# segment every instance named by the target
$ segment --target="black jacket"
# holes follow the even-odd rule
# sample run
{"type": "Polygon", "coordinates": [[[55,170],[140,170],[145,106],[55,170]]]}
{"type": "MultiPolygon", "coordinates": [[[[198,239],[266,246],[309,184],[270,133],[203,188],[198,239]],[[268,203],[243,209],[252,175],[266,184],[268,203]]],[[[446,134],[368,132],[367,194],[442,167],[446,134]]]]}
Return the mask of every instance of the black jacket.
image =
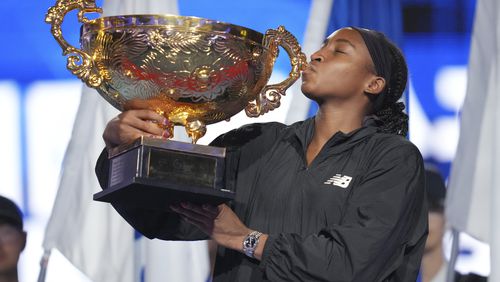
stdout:
{"type": "MultiPolygon", "coordinates": [[[[232,204],[233,210],[249,228],[269,234],[261,262],[246,257],[241,253],[219,247],[213,281],[416,281],[427,233],[427,210],[425,198],[423,161],[417,148],[405,138],[396,135],[380,133],[373,120],[368,120],[362,128],[348,134],[339,132],[332,137],[310,165],[306,164],[306,149],[314,131],[314,118],[290,126],[274,123],[248,125],[218,137],[212,144],[227,147],[227,185],[236,192],[236,198],[232,204]]],[[[170,240],[205,239],[205,235],[195,228],[183,222],[175,215],[166,213],[160,214],[149,211],[124,209],[114,206],[136,229],[148,237],[170,240]]],[[[96,169],[103,188],[106,182],[107,163],[105,152],[98,162],[96,169]]]]}

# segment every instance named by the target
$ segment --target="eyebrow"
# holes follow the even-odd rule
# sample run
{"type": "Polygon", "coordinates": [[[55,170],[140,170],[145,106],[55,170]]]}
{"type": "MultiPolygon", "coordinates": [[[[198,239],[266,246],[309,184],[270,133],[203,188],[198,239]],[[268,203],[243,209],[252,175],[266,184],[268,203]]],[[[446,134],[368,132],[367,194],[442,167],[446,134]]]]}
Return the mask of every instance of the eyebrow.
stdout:
{"type": "MultiPolygon", "coordinates": [[[[337,39],[336,38],[335,42],[345,43],[349,45],[355,49],[356,49],[355,45],[352,44],[349,40],[341,38],[337,39]]],[[[327,38],[323,41],[323,45],[327,45],[329,41],[329,39],[327,38]]]]}

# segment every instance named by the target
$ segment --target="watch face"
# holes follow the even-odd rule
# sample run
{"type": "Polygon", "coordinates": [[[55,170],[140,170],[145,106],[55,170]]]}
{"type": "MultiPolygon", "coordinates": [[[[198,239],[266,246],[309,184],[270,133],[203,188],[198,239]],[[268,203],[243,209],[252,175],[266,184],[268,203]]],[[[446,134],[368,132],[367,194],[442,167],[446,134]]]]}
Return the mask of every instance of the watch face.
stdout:
{"type": "Polygon", "coordinates": [[[263,234],[255,231],[251,233],[244,239],[243,244],[243,250],[246,255],[252,258],[254,258],[254,256],[253,255],[259,241],[259,237],[263,234]]]}
{"type": "Polygon", "coordinates": [[[248,236],[250,237],[246,238],[245,243],[244,242],[245,246],[245,247],[250,248],[251,248],[255,245],[257,240],[256,239],[254,236],[248,236]]]}

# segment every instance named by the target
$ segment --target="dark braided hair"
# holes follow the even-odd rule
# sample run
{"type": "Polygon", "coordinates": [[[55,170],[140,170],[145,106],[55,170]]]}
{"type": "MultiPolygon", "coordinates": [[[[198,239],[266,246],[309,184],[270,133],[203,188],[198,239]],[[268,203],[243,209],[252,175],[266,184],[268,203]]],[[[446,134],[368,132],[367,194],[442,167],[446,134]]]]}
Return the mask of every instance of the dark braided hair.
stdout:
{"type": "Polygon", "coordinates": [[[402,96],[406,87],[408,72],[406,61],[400,49],[393,43],[382,33],[371,30],[351,27],[360,33],[369,51],[376,71],[376,75],[383,77],[386,82],[384,89],[378,95],[369,94],[373,105],[373,112],[381,122],[380,130],[383,132],[406,136],[408,131],[408,115],[403,112],[405,106],[402,102],[398,102],[402,96]]]}

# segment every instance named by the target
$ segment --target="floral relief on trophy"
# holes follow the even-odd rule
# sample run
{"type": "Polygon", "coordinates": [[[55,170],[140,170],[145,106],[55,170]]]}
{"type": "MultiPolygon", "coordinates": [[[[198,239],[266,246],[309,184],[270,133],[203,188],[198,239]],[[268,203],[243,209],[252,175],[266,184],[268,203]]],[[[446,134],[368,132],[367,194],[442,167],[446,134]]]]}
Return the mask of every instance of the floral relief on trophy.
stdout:
{"type": "Polygon", "coordinates": [[[248,116],[255,117],[277,108],[286,90],[300,76],[300,71],[307,63],[295,37],[284,28],[269,29],[265,35],[244,27],[201,18],[167,15],[130,15],[107,17],[90,20],[83,17],[85,12],[100,12],[92,0],[80,0],[64,1],[60,0],[47,13],[46,21],[52,25],[52,34],[63,49],[63,54],[68,56],[68,69],[89,86],[95,88],[110,104],[122,111],[139,104],[162,114],[174,124],[184,126],[194,142],[205,134],[205,125],[225,120],[244,109],[248,116]],[[83,23],[80,39],[81,49],[75,48],[64,41],[60,28],[64,17],[70,10],[79,10],[79,18],[83,23]],[[284,48],[290,58],[292,69],[288,78],[279,84],[267,85],[280,47],[284,48]]]}

